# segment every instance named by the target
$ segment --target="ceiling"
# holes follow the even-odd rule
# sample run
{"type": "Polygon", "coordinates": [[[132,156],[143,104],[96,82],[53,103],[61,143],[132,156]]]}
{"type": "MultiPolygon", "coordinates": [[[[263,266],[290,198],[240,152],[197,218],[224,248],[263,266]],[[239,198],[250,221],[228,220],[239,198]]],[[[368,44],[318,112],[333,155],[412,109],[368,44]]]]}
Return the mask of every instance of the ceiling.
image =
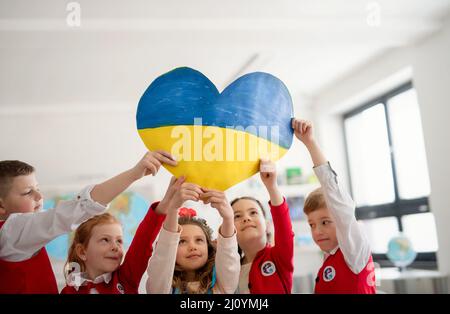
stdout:
{"type": "Polygon", "coordinates": [[[81,27],[68,27],[66,20],[69,13],[65,5],[70,1],[49,0],[35,1],[0,0],[0,106],[7,108],[22,106],[43,106],[79,104],[99,105],[113,104],[134,106],[145,88],[155,77],[175,67],[190,66],[206,74],[221,90],[240,75],[253,71],[264,71],[276,75],[285,82],[295,99],[310,99],[356,68],[391,49],[412,44],[439,30],[450,9],[450,0],[386,0],[372,1],[350,0],[343,1],[319,0],[314,1],[296,0],[269,1],[265,0],[238,1],[232,0],[218,2],[206,0],[182,1],[157,1],[141,0],[131,1],[91,0],[77,1],[81,9],[81,27]]]}

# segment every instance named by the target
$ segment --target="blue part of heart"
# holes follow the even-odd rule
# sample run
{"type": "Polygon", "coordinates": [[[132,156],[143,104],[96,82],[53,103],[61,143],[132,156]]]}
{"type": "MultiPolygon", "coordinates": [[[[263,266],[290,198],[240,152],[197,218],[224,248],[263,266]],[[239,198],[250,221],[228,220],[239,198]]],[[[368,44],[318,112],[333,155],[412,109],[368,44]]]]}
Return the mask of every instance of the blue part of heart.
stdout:
{"type": "Polygon", "coordinates": [[[277,142],[281,146],[288,149],[292,145],[293,132],[291,125],[291,119],[293,115],[292,101],[288,90],[281,80],[270,74],[261,72],[249,73],[237,79],[221,93],[208,78],[198,71],[187,67],[181,67],[173,70],[159,77],[151,83],[139,101],[137,112],[137,128],[141,129],[180,125],[194,125],[194,118],[201,118],[202,126],[215,126],[225,128],[241,128],[250,133],[273,142],[277,142]],[[278,132],[272,133],[273,128],[278,126],[278,132]],[[273,138],[273,134],[279,136],[279,138],[273,138]],[[268,126],[265,130],[259,127],[268,126]]]}

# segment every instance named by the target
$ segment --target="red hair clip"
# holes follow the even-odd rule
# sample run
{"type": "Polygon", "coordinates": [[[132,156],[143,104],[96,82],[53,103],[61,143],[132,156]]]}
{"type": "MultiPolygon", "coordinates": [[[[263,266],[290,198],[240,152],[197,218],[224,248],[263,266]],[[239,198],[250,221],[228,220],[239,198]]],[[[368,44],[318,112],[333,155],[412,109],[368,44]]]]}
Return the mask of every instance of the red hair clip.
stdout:
{"type": "Polygon", "coordinates": [[[183,207],[179,209],[179,211],[178,215],[181,217],[195,217],[197,214],[195,210],[191,208],[183,207]]]}

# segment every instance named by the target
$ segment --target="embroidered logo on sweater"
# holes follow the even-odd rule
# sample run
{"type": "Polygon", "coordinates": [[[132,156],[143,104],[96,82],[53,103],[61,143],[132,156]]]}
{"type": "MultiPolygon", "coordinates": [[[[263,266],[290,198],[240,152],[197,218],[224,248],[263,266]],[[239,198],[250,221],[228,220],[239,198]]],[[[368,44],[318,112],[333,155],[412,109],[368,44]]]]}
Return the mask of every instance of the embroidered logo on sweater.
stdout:
{"type": "Polygon", "coordinates": [[[274,263],[270,261],[267,261],[263,263],[261,267],[261,272],[263,276],[269,276],[273,275],[276,271],[276,268],[274,263]]]}
{"type": "Polygon", "coordinates": [[[125,293],[124,288],[119,282],[117,285],[117,290],[122,294],[124,294],[125,293]]]}
{"type": "Polygon", "coordinates": [[[326,282],[328,282],[334,279],[336,274],[336,273],[335,269],[331,266],[328,266],[324,269],[323,274],[323,280],[326,282]]]}

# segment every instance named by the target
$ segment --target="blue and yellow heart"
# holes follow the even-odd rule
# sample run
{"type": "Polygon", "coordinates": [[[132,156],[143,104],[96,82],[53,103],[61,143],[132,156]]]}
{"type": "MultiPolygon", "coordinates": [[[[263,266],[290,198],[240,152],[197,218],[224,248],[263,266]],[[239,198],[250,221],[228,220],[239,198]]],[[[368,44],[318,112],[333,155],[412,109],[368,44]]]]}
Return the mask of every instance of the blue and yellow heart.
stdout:
{"type": "Polygon", "coordinates": [[[292,144],[293,132],[291,125],[293,114],[292,101],[288,89],[279,79],[268,73],[256,72],[247,74],[237,79],[220,93],[212,82],[199,71],[182,66],[160,76],[152,82],[139,101],[137,112],[137,127],[140,137],[149,150],[164,150],[173,154],[179,163],[176,167],[164,165],[167,170],[177,177],[184,175],[187,181],[212,189],[224,190],[250,177],[259,171],[259,158],[268,158],[276,162],[285,154],[292,144]]]}

